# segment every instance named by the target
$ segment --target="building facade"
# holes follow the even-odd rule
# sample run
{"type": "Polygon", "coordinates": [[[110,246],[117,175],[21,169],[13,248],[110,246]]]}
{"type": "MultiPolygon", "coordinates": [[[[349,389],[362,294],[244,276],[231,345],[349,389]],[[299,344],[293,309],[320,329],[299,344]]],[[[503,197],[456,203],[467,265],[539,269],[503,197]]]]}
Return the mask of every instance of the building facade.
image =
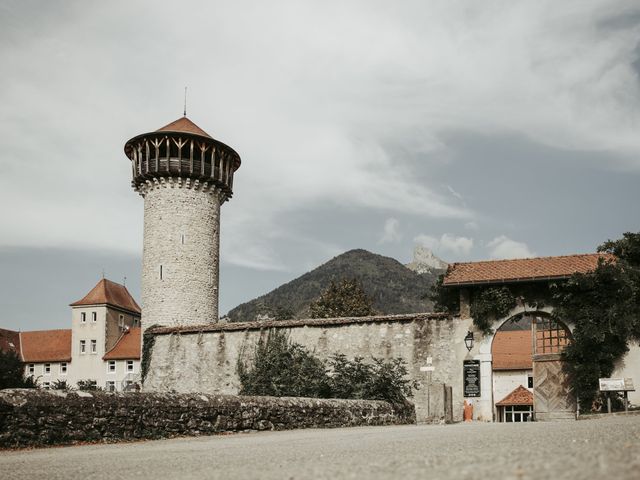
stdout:
{"type": "Polygon", "coordinates": [[[83,385],[91,384],[109,391],[120,391],[135,388],[140,382],[140,349],[141,341],[140,308],[124,286],[103,278],[90,292],[81,299],[71,304],[71,329],[16,332],[4,330],[4,337],[13,340],[4,342],[3,348],[15,351],[24,363],[25,375],[33,377],[42,388],[53,388],[62,382],[71,387],[76,387],[80,381],[83,385]]]}

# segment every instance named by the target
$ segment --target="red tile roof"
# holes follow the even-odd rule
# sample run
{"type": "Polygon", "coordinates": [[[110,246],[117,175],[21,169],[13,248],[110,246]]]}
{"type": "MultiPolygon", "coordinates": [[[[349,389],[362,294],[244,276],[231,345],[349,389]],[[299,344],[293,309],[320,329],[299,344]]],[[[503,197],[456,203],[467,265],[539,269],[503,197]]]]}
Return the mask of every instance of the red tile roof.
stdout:
{"type": "Polygon", "coordinates": [[[520,385],[514,390],[504,398],[495,405],[498,406],[525,405],[533,405],[533,396],[532,392],[525,388],[524,386],[520,385]]]}
{"type": "Polygon", "coordinates": [[[498,330],[495,335],[492,345],[492,364],[493,370],[519,370],[532,368],[532,340],[531,329],[523,330],[508,331],[498,330]]]}
{"type": "Polygon", "coordinates": [[[66,361],[71,361],[71,329],[64,330],[29,331],[20,333],[21,341],[21,354],[23,361],[28,363],[66,361]]]}
{"type": "Polygon", "coordinates": [[[613,261],[615,257],[609,254],[592,253],[566,256],[544,257],[521,259],[471,262],[450,264],[444,280],[444,285],[464,285],[517,282],[537,280],[569,278],[573,273],[586,273],[595,269],[600,258],[613,261]]]}
{"type": "Polygon", "coordinates": [[[104,355],[103,359],[106,360],[133,359],[140,359],[141,339],[141,327],[134,327],[136,328],[131,328],[125,331],[112,349],[104,355]]]}
{"type": "Polygon", "coordinates": [[[125,286],[119,284],[106,279],[101,279],[98,283],[87,295],[80,300],[71,304],[71,306],[96,305],[100,305],[104,304],[120,308],[138,314],[142,311],[125,286]]]}
{"type": "Polygon", "coordinates": [[[13,351],[19,354],[20,352],[20,343],[19,332],[9,330],[5,329],[0,329],[0,351],[7,352],[13,351]]]}
{"type": "Polygon", "coordinates": [[[198,135],[210,138],[213,138],[189,119],[185,116],[180,118],[157,130],[157,132],[171,132],[186,133],[198,135]]]}

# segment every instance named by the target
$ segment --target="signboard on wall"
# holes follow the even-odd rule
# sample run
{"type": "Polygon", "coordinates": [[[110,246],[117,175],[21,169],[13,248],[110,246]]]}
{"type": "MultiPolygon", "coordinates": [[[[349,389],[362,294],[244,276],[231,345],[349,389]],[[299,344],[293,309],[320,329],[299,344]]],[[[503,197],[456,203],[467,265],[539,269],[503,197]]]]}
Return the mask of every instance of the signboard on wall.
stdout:
{"type": "Polygon", "coordinates": [[[480,360],[463,360],[463,384],[464,392],[463,396],[466,398],[473,398],[481,396],[480,378],[480,360]]]}

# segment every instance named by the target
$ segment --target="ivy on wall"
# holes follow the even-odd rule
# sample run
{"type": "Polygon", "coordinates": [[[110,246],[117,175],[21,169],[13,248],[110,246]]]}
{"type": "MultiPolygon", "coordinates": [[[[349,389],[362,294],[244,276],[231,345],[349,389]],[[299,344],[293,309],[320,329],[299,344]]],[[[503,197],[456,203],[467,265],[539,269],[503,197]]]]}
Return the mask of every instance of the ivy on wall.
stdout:
{"type": "Polygon", "coordinates": [[[148,373],[151,360],[152,351],[155,341],[155,336],[152,332],[154,328],[158,327],[159,325],[154,324],[146,330],[143,335],[143,342],[141,356],[141,379],[143,384],[148,373]]]}
{"type": "Polygon", "coordinates": [[[595,271],[587,274],[575,274],[567,281],[553,288],[553,298],[556,305],[553,315],[557,319],[569,319],[574,323],[573,340],[563,353],[572,381],[572,385],[583,409],[589,411],[595,403],[599,403],[598,379],[611,377],[617,364],[627,352],[630,344],[640,342],[640,233],[625,233],[622,239],[606,242],[597,250],[615,255],[615,260],[601,259],[595,271]]]}

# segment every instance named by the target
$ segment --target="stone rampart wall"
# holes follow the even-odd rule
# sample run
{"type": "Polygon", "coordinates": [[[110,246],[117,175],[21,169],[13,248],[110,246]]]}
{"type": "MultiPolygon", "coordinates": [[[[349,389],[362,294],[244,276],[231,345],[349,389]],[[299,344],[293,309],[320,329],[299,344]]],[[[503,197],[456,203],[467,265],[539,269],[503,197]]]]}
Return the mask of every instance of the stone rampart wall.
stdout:
{"type": "Polygon", "coordinates": [[[374,425],[406,424],[415,422],[415,412],[412,405],[396,406],[381,401],[312,399],[306,398],[245,397],[222,395],[141,393],[111,394],[100,392],[66,392],[19,389],[0,391],[0,448],[71,444],[82,442],[107,442],[140,439],[155,439],[187,435],[200,435],[251,430],[278,430],[304,428],[326,428],[374,425]]]}
{"type": "Polygon", "coordinates": [[[149,371],[144,384],[145,391],[164,391],[238,394],[240,387],[237,366],[238,359],[250,359],[258,340],[272,328],[285,329],[291,340],[306,347],[322,360],[342,352],[349,358],[360,356],[366,360],[375,357],[386,359],[400,357],[406,361],[410,378],[418,381],[420,388],[410,400],[415,404],[418,422],[445,422],[444,385],[452,386],[453,397],[453,421],[461,421],[463,412],[462,364],[468,353],[464,345],[464,337],[471,325],[471,320],[462,320],[439,314],[412,314],[357,318],[322,319],[204,325],[193,327],[153,329],[155,341],[150,355],[149,371]]]}

